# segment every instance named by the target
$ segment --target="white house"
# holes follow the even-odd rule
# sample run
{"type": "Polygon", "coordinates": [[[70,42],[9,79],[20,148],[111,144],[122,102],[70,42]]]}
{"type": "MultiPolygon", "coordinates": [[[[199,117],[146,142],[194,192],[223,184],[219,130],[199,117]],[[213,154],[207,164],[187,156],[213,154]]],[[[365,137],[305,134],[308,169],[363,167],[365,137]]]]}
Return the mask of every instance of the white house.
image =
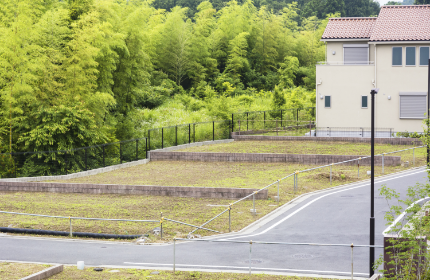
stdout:
{"type": "Polygon", "coordinates": [[[370,18],[334,18],[330,19],[321,40],[326,43],[326,61],[318,63],[316,67],[317,94],[316,107],[317,127],[350,128],[370,127],[370,92],[373,87],[381,89],[376,96],[375,128],[390,128],[394,131],[423,132],[423,119],[427,117],[428,68],[430,45],[430,5],[395,5],[382,7],[378,17],[370,18]]]}

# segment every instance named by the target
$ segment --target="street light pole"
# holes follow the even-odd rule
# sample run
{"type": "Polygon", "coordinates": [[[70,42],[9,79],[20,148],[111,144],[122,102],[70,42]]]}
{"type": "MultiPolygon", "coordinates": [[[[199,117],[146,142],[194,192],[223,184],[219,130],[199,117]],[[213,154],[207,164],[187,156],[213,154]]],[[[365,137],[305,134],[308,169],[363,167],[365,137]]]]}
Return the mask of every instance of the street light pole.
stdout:
{"type": "MultiPolygon", "coordinates": [[[[374,133],[375,127],[375,95],[378,93],[379,89],[372,89],[371,92],[371,204],[370,227],[370,245],[373,246],[375,245],[375,228],[374,207],[374,145],[375,131],[374,133]]],[[[370,272],[369,278],[373,276],[374,272],[375,254],[375,247],[370,247],[370,254],[369,258],[370,272]]]]}

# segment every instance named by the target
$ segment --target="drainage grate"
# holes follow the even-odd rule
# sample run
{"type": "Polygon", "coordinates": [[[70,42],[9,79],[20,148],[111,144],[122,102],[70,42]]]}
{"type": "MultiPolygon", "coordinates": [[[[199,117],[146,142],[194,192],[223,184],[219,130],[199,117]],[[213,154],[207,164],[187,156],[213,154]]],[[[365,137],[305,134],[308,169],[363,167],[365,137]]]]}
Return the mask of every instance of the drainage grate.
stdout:
{"type": "Polygon", "coordinates": [[[313,256],[309,254],[296,254],[292,256],[293,258],[298,259],[309,259],[313,258],[313,256]]]}
{"type": "Polygon", "coordinates": [[[263,262],[263,260],[259,259],[251,259],[251,261],[248,260],[244,261],[244,263],[249,264],[250,261],[251,263],[252,264],[259,264],[263,262]]]}

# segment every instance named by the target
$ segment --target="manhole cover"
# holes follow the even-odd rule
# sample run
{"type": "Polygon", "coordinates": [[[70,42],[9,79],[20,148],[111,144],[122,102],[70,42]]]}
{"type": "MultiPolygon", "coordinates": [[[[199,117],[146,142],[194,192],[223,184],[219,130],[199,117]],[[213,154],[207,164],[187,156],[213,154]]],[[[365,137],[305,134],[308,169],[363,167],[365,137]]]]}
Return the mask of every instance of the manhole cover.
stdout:
{"type": "Polygon", "coordinates": [[[251,264],[259,264],[263,262],[261,259],[252,259],[250,260],[252,261],[247,260],[243,263],[245,263],[249,264],[251,262],[251,264]]]}
{"type": "Polygon", "coordinates": [[[313,256],[309,254],[296,254],[292,256],[294,257],[292,258],[299,259],[311,259],[313,256]]]}

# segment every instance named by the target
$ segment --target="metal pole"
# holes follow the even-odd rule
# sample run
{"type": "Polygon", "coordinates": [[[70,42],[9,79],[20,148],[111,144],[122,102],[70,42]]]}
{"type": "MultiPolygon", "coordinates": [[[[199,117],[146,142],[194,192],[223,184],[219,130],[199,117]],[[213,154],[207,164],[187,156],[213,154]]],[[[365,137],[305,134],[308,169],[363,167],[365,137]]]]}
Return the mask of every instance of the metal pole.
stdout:
{"type": "Polygon", "coordinates": [[[281,126],[282,128],[283,120],[283,110],[281,110],[281,126]]]}
{"type": "Polygon", "coordinates": [[[239,134],[240,136],[241,128],[241,123],[239,119],[238,123],[239,129],[239,134]]]}
{"type": "Polygon", "coordinates": [[[361,156],[358,160],[358,179],[359,177],[359,171],[361,156]]]}
{"type": "Polygon", "coordinates": [[[247,111],[246,115],[247,113],[247,132],[249,130],[248,125],[249,118],[249,114],[247,111]]]}
{"type": "Polygon", "coordinates": [[[229,210],[229,232],[231,232],[231,205],[230,203],[229,210]]]}
{"type": "Polygon", "coordinates": [[[151,150],[150,149],[150,131],[152,130],[148,130],[148,136],[147,151],[151,150]]]}
{"type": "Polygon", "coordinates": [[[122,142],[120,142],[120,162],[122,165],[122,142]]]}
{"type": "Polygon", "coordinates": [[[106,167],[105,162],[105,145],[101,146],[103,147],[103,167],[106,167]]]}
{"type": "Polygon", "coordinates": [[[296,190],[296,173],[294,173],[294,194],[296,190]]]}
{"type": "Polygon", "coordinates": [[[296,178],[296,188],[298,192],[298,179],[299,171],[296,171],[296,175],[297,173],[296,178]]]}
{"type": "Polygon", "coordinates": [[[161,211],[160,227],[160,237],[162,240],[163,236],[163,215],[161,211]]]}
{"type": "Polygon", "coordinates": [[[193,127],[193,141],[195,144],[196,140],[196,125],[194,122],[193,127]]]}
{"type": "Polygon", "coordinates": [[[138,141],[139,141],[137,138],[136,143],[136,160],[138,160],[138,141]]]}
{"type": "MultiPolygon", "coordinates": [[[[370,238],[369,242],[371,246],[375,245],[375,229],[374,206],[374,144],[375,132],[374,134],[375,126],[375,95],[379,91],[376,89],[371,89],[371,101],[372,105],[371,116],[371,192],[370,197],[371,195],[370,224],[370,238]]],[[[370,247],[369,266],[369,277],[373,276],[374,272],[375,252],[374,247],[370,247]]]]}
{"type": "Polygon", "coordinates": [[[215,125],[213,120],[213,141],[215,141],[215,125]]]}
{"type": "Polygon", "coordinates": [[[254,192],[253,197],[253,215],[256,215],[255,202],[255,193],[257,192],[254,192]]]}
{"type": "Polygon", "coordinates": [[[276,135],[278,136],[278,121],[276,118],[276,129],[275,127],[276,131],[276,135]]]}
{"type": "Polygon", "coordinates": [[[311,119],[309,122],[310,136],[311,137],[312,136],[311,133],[312,129],[310,128],[312,127],[311,124],[311,119]]]}
{"type": "Polygon", "coordinates": [[[252,249],[252,240],[250,240],[250,246],[249,261],[249,275],[251,275],[251,263],[252,249]]]}
{"type": "Polygon", "coordinates": [[[70,237],[73,237],[72,230],[72,220],[70,216],[69,218],[70,232],[70,237]]]}
{"type": "MultiPolygon", "coordinates": [[[[85,160],[85,171],[89,170],[88,169],[87,164],[87,149],[86,147],[84,151],[86,152],[84,152],[85,160]]],[[[16,164],[15,167],[16,169],[16,164]]]]}
{"type": "Polygon", "coordinates": [[[178,136],[177,138],[178,134],[178,128],[179,127],[175,126],[175,146],[179,145],[178,144],[178,136]]]}
{"type": "Polygon", "coordinates": [[[164,147],[164,128],[162,128],[162,150],[164,147]]]}
{"type": "Polygon", "coordinates": [[[382,156],[382,174],[384,174],[384,157],[385,153],[383,153],[382,156]]]}
{"type": "Polygon", "coordinates": [[[427,143],[424,144],[427,144],[427,166],[429,166],[430,160],[430,146],[428,142],[430,141],[428,141],[430,134],[430,126],[429,128],[430,122],[430,60],[429,58],[428,65],[428,91],[427,98],[428,96],[427,104],[428,108],[427,115],[427,143]]]}
{"type": "Polygon", "coordinates": [[[174,238],[173,241],[173,272],[175,275],[175,262],[176,264],[175,259],[175,252],[176,242],[176,238],[174,238]]]}
{"type": "Polygon", "coordinates": [[[148,158],[148,138],[146,138],[146,139],[145,143],[146,141],[145,146],[145,158],[148,158]]]}
{"type": "Polygon", "coordinates": [[[330,185],[332,185],[332,170],[333,162],[330,166],[330,185]]]}
{"type": "Polygon", "coordinates": [[[415,166],[415,148],[413,148],[413,166],[415,166]]]}
{"type": "Polygon", "coordinates": [[[279,204],[280,200],[280,190],[279,189],[280,181],[278,178],[277,189],[277,201],[279,204]]]}
{"type": "Polygon", "coordinates": [[[189,145],[191,142],[191,124],[189,124],[189,145]]]}
{"type": "Polygon", "coordinates": [[[351,247],[351,280],[353,280],[353,248],[354,246],[352,242],[351,247]]]}
{"type": "Polygon", "coordinates": [[[231,132],[234,132],[234,114],[232,114],[232,116],[231,123],[232,121],[231,126],[231,132]]]}

